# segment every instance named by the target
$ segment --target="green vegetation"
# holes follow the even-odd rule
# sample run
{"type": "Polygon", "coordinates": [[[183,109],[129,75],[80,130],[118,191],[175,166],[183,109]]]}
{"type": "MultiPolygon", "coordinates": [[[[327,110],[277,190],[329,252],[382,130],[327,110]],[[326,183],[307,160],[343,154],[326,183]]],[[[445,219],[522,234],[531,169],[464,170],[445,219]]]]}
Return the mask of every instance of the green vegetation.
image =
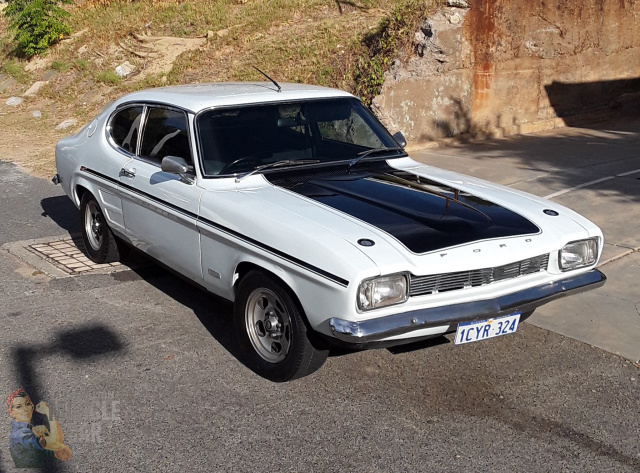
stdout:
{"type": "Polygon", "coordinates": [[[77,59],[74,63],[75,68],[81,71],[85,71],[89,69],[91,65],[89,61],[84,59],[77,59]]]}
{"type": "Polygon", "coordinates": [[[384,80],[384,74],[390,69],[392,62],[402,49],[406,49],[411,43],[412,36],[422,22],[434,7],[435,1],[429,1],[409,0],[395,7],[391,14],[385,17],[374,31],[365,35],[360,44],[356,63],[350,72],[353,82],[353,87],[355,94],[361,97],[365,103],[370,104],[374,97],[380,93],[384,80]]]}
{"type": "Polygon", "coordinates": [[[114,86],[120,84],[121,79],[114,71],[108,70],[104,70],[97,75],[97,80],[105,84],[114,86]]]}
{"type": "MultiPolygon", "coordinates": [[[[84,0],[80,3],[69,0],[11,0],[5,11],[6,21],[15,29],[28,8],[45,7],[56,13],[49,17],[39,16],[39,25],[66,18],[72,31],[79,34],[49,50],[52,61],[46,66],[59,72],[58,85],[51,94],[86,94],[91,82],[108,85],[104,100],[144,87],[197,82],[264,80],[251,66],[257,66],[280,82],[302,82],[341,88],[353,92],[369,104],[380,91],[386,74],[395,58],[404,57],[412,50],[414,33],[422,21],[442,0],[135,0],[84,0]],[[180,54],[169,73],[148,73],[155,60],[153,55],[147,58],[142,54],[150,43],[136,43],[134,36],[173,36],[190,38],[207,36],[207,44],[200,49],[180,54]],[[112,71],[126,59],[137,65],[137,75],[122,80],[112,71]],[[68,87],[59,85],[67,77],[68,87]],[[61,3],[70,3],[62,10],[61,3]]],[[[59,26],[47,30],[42,42],[9,50],[8,35],[0,39],[0,61],[17,70],[9,73],[15,77],[29,77],[14,58],[40,53],[70,31],[59,26]]],[[[36,30],[23,32],[35,39],[36,30]]]]}
{"type": "Polygon", "coordinates": [[[51,65],[51,68],[59,72],[63,73],[70,69],[71,66],[67,62],[59,60],[54,60],[51,65]]]}
{"type": "Polygon", "coordinates": [[[27,58],[46,53],[48,49],[71,31],[69,27],[64,21],[70,14],[57,4],[72,4],[72,0],[8,0],[7,5],[3,12],[5,17],[9,20],[9,27],[14,33],[15,51],[16,55],[27,58]]]}
{"type": "Polygon", "coordinates": [[[24,69],[24,64],[11,60],[5,62],[2,66],[2,71],[15,79],[18,83],[27,83],[28,77],[24,69]]]}

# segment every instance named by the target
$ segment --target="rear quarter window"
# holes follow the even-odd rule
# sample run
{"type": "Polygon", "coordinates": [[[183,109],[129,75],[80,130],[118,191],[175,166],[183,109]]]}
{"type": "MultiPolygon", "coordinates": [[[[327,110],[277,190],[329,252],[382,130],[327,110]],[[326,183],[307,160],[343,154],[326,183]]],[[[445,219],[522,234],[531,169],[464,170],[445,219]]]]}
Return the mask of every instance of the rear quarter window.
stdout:
{"type": "Polygon", "coordinates": [[[109,134],[115,145],[130,153],[136,154],[138,138],[143,109],[143,106],[133,106],[118,111],[112,118],[109,127],[109,134]]]}

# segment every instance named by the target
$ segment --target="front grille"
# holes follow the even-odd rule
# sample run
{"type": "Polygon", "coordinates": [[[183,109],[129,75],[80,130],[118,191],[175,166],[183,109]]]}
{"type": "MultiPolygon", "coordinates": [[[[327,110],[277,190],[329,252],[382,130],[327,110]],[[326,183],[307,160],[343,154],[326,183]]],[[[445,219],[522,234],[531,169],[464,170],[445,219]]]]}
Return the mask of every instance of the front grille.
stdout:
{"type": "Polygon", "coordinates": [[[546,270],[550,256],[546,254],[497,267],[452,273],[448,273],[424,276],[417,276],[411,275],[409,294],[411,296],[416,296],[432,294],[481,286],[546,270]]]}

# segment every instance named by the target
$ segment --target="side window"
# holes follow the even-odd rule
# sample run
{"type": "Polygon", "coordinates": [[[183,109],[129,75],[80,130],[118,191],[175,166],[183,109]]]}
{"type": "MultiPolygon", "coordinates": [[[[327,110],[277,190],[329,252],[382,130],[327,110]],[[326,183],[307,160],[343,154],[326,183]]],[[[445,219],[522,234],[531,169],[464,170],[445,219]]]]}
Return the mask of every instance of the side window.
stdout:
{"type": "Polygon", "coordinates": [[[163,158],[167,156],[176,156],[185,159],[187,163],[192,164],[187,128],[187,118],[184,112],[157,107],[149,107],[143,133],[140,156],[160,164],[163,158]]]}
{"type": "Polygon", "coordinates": [[[111,137],[117,146],[125,150],[130,153],[135,154],[143,108],[142,106],[133,106],[121,110],[115,114],[110,123],[110,131],[111,137]]]}

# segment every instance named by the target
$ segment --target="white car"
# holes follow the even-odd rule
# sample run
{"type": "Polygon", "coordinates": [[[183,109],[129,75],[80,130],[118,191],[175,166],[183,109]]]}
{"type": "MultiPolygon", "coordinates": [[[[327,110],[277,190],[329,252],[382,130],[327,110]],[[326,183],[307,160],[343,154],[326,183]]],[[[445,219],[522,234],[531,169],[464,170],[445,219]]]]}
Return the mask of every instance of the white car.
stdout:
{"type": "Polygon", "coordinates": [[[397,345],[456,331],[455,344],[478,341],[513,332],[539,306],[557,298],[601,286],[607,278],[595,268],[603,248],[603,234],[596,225],[563,206],[514,189],[418,163],[406,155],[402,134],[391,135],[357,98],[341,90],[274,82],[174,86],[135,92],[116,100],[78,133],[60,140],[56,148],[57,175],[53,177],[81,211],[83,237],[89,257],[97,263],[116,261],[131,245],[215,294],[234,302],[235,327],[245,363],[258,374],[278,382],[307,375],[322,366],[333,343],[356,348],[397,345]]]}

